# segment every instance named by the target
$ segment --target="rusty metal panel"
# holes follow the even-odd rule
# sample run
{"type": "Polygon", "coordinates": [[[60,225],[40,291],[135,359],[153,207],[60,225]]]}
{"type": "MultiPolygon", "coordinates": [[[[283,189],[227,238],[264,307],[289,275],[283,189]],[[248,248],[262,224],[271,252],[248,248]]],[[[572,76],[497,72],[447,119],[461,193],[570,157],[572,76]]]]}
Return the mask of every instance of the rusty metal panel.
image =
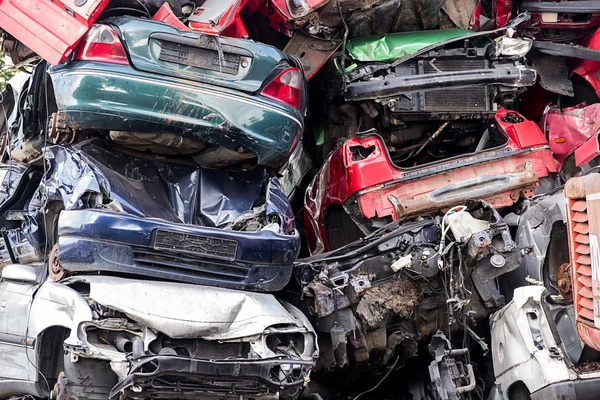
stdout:
{"type": "MultiPolygon", "coordinates": [[[[598,237],[600,233],[600,193],[593,193],[586,196],[589,231],[589,245],[592,270],[592,276],[591,278],[593,297],[594,325],[598,328],[600,328],[600,247],[598,237]]],[[[598,177],[600,180],[600,175],[598,177]]]]}
{"type": "Polygon", "coordinates": [[[565,186],[565,194],[567,198],[567,218],[572,279],[573,300],[577,319],[577,329],[582,340],[591,347],[600,350],[600,245],[598,237],[600,233],[600,174],[591,174],[589,175],[570,179],[565,186]]]}

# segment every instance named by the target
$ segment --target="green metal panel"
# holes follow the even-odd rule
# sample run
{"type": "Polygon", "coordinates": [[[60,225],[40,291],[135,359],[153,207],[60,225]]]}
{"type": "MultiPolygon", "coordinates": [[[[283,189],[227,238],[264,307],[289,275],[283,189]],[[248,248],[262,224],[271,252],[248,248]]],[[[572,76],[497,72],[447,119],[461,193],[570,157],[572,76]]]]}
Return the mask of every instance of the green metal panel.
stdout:
{"type": "Polygon", "coordinates": [[[348,42],[346,48],[351,57],[356,61],[367,62],[390,62],[396,59],[404,57],[413,53],[421,49],[439,42],[463,36],[467,36],[473,32],[461,29],[449,29],[447,30],[441,30],[423,31],[400,33],[376,36],[370,36],[353,39],[348,42]]]}

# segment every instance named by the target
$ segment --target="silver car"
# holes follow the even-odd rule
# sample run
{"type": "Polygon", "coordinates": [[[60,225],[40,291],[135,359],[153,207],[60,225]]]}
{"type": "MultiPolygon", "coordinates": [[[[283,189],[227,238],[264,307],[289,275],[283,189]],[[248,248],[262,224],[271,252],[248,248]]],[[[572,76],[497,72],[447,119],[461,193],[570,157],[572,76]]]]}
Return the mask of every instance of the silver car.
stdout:
{"type": "Polygon", "coordinates": [[[106,399],[121,395],[125,398],[229,398],[297,398],[309,380],[309,374],[318,356],[315,332],[306,318],[299,310],[269,294],[253,293],[213,287],[167,282],[138,280],[104,276],[76,276],[58,283],[46,279],[47,269],[42,266],[8,264],[2,269],[0,285],[0,398],[23,395],[64,399],[106,399]]]}

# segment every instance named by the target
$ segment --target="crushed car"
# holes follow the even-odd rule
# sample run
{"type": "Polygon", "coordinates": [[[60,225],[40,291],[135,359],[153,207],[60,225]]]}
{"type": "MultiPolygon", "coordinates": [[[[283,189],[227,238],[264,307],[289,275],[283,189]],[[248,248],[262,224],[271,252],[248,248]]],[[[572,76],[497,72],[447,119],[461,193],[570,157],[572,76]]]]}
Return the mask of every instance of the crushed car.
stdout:
{"type": "Polygon", "coordinates": [[[280,302],[270,294],[250,293],[206,286],[101,276],[74,277],[60,284],[46,279],[47,271],[41,266],[7,264],[1,271],[0,296],[8,314],[14,315],[16,319],[0,328],[2,343],[0,392],[3,397],[27,395],[58,399],[106,399],[123,394],[131,399],[153,396],[164,398],[182,398],[199,394],[221,398],[276,398],[280,393],[283,398],[295,399],[302,392],[318,353],[314,330],[304,316],[290,304],[280,302]]]}
{"type": "Polygon", "coordinates": [[[232,167],[247,168],[259,165],[275,168],[281,166],[297,146],[304,126],[303,120],[306,109],[306,85],[298,62],[272,47],[240,39],[221,38],[216,41],[196,33],[183,32],[162,23],[128,17],[113,17],[91,28],[69,61],[54,67],[47,67],[44,62],[37,64],[30,83],[28,104],[23,111],[33,120],[42,120],[45,124],[46,112],[51,118],[47,139],[27,123],[23,134],[11,132],[13,158],[22,163],[32,162],[41,157],[43,143],[70,144],[90,136],[101,135],[132,151],[149,152],[165,157],[188,157],[203,167],[218,168],[232,167]]]}
{"type": "Polygon", "coordinates": [[[494,369],[496,384],[491,399],[558,399],[562,398],[583,399],[592,399],[597,397],[598,382],[600,378],[597,360],[589,358],[575,329],[575,318],[572,306],[563,299],[555,299],[541,286],[524,286],[514,290],[513,300],[503,308],[490,317],[491,325],[494,369]]]}
{"type": "Polygon", "coordinates": [[[38,2],[0,2],[1,48],[23,72],[10,81],[1,96],[0,131],[0,396],[69,399],[298,399],[497,400],[592,398],[600,369],[600,318],[597,305],[595,208],[599,146],[597,130],[600,12],[595,2],[390,0],[118,0],[38,2]]]}
{"type": "MultiPolygon", "coordinates": [[[[496,112],[493,119],[469,129],[460,122],[442,122],[434,132],[428,131],[416,135],[408,154],[395,154],[378,132],[366,132],[346,140],[332,152],[308,188],[305,197],[305,228],[309,248],[315,254],[338,247],[349,239],[357,239],[393,220],[400,220],[463,204],[467,199],[476,198],[484,199],[495,207],[508,207],[523,197],[532,197],[537,186],[552,187],[557,169],[546,139],[539,127],[516,112],[502,109],[496,112]],[[413,155],[405,164],[400,164],[394,157],[407,157],[413,155]],[[453,150],[449,145],[460,147],[461,140],[466,142],[466,148],[453,150]]],[[[403,151],[408,147],[398,147],[403,151]]]]}
{"type": "MultiPolygon", "coordinates": [[[[478,324],[506,301],[499,291],[496,278],[520,267],[522,263],[522,255],[513,240],[508,226],[496,210],[483,201],[471,201],[465,206],[454,207],[442,216],[421,217],[415,220],[391,222],[359,240],[332,251],[297,260],[296,277],[302,289],[303,301],[298,304],[313,320],[318,336],[321,354],[313,380],[328,379],[329,387],[344,393],[364,387],[366,382],[377,382],[384,375],[401,370],[409,373],[414,357],[423,356],[422,345],[431,340],[429,347],[433,360],[425,376],[412,376],[413,385],[395,383],[398,392],[415,394],[428,390],[441,396],[446,392],[467,394],[477,388],[485,390],[475,379],[469,355],[472,351],[480,357],[488,353],[489,345],[484,338],[485,331],[476,332],[486,324],[478,324]],[[462,364],[460,370],[446,369],[448,363],[462,364]],[[470,340],[470,349],[460,345],[467,336],[470,340]],[[451,343],[446,336],[460,340],[451,343]]],[[[478,369],[477,374],[486,372],[478,369]]]]}

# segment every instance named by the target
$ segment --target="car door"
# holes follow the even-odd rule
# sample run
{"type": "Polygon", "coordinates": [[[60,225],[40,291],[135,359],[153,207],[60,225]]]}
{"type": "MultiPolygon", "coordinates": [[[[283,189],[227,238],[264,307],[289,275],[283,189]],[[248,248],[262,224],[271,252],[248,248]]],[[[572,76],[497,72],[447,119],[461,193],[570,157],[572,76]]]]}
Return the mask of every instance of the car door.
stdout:
{"type": "Polygon", "coordinates": [[[31,362],[27,359],[26,346],[33,350],[34,340],[26,338],[30,305],[38,283],[29,283],[11,282],[2,280],[0,284],[0,379],[35,380],[35,366],[31,363],[35,361],[30,350],[31,362]]]}

